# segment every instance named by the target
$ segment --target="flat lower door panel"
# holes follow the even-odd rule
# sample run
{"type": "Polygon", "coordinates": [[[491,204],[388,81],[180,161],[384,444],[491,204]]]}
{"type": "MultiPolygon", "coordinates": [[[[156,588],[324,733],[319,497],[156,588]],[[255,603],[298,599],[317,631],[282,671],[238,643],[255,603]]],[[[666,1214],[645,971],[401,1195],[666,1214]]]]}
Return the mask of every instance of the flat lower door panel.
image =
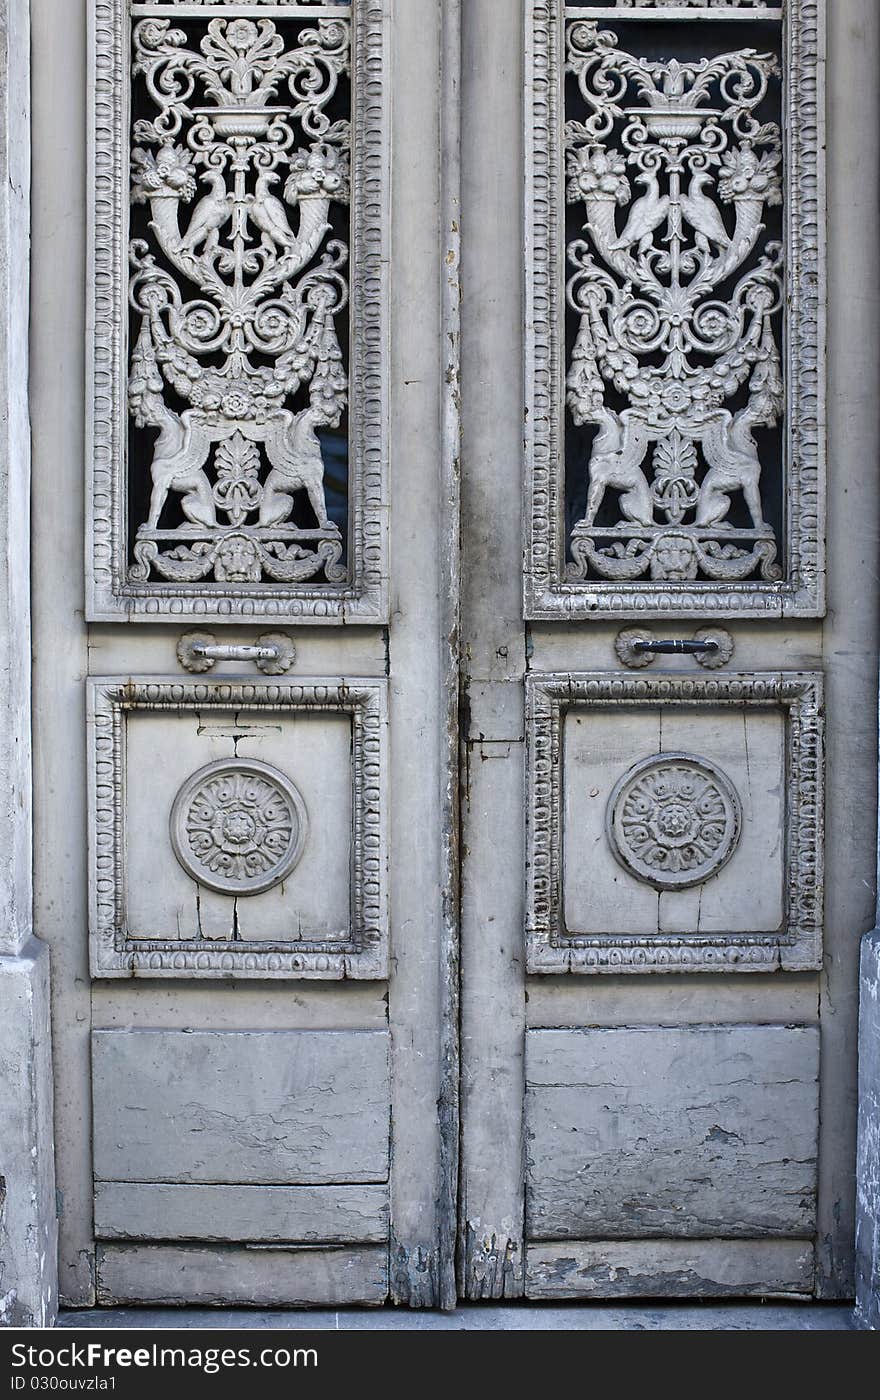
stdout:
{"type": "Polygon", "coordinates": [[[94,1158],[96,1179],[103,1181],[256,1184],[382,1183],[388,1178],[390,1109],[389,1036],[382,1031],[142,1031],[106,1030],[93,1033],[94,1158]]]}
{"type": "Polygon", "coordinates": [[[385,1301],[388,1289],[388,1248],[374,1246],[357,1249],[320,1250],[286,1250],[273,1248],[98,1245],[96,1262],[98,1302],[105,1306],[129,1303],[306,1307],[313,1306],[379,1305],[385,1301]]]}
{"type": "Polygon", "coordinates": [[[527,1234],[531,1239],[736,1238],[810,1237],[815,1229],[818,1120],[818,1028],[811,1026],[693,1026],[682,1027],[528,1031],[526,1036],[527,1234]]]}
{"type": "Polygon", "coordinates": [[[661,1298],[771,1296],[807,1295],[812,1291],[814,1274],[812,1245],[802,1241],[753,1241],[749,1240],[677,1241],[607,1241],[528,1244],[526,1251],[526,1296],[536,1299],[581,1298],[587,1299],[656,1297],[661,1298]]]}

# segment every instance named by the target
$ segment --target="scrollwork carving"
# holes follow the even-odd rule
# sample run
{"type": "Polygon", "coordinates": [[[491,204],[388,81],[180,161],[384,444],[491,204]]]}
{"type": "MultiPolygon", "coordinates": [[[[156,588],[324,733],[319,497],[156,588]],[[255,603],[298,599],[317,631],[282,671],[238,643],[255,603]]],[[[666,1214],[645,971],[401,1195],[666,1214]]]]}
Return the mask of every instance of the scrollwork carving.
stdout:
{"type": "Polygon", "coordinates": [[[381,0],[343,5],[260,15],[254,6],[227,4],[223,14],[168,4],[135,5],[130,16],[130,199],[124,200],[121,153],[127,0],[92,0],[96,11],[95,280],[93,551],[91,615],[264,616],[378,617],[385,609],[384,488],[385,412],[383,393],[362,394],[363,383],[382,386],[385,308],[386,109],[383,66],[385,17],[381,0]],[[121,360],[126,351],[112,317],[121,315],[123,294],[130,305],[127,397],[132,431],[127,455],[119,434],[121,360]],[[128,287],[119,275],[127,222],[128,287]],[[328,456],[332,453],[334,497],[327,497],[328,456]]]}
{"type": "Polygon", "coordinates": [[[158,430],[150,468],[152,488],[147,518],[138,529],[132,578],[254,583],[284,576],[292,544],[300,580],[325,572],[329,582],[345,581],[339,525],[328,519],[320,429],[338,429],[347,401],[348,382],[336,320],[348,305],[347,244],[329,237],[331,205],[349,202],[350,123],[327,114],[340,83],[350,73],[350,24],[326,19],[282,34],[273,19],[212,18],[200,39],[165,18],[143,18],[133,29],[133,72],[145,85],[154,115],[134,121],[131,161],[132,202],[150,206],[149,238],[130,242],[131,304],[139,320],[129,383],[129,406],[137,427],[158,430]],[[169,495],[178,497],[183,524],[160,528],[169,495]],[[306,494],[314,522],[294,524],[296,492],[306,494]]]}
{"type": "Polygon", "coordinates": [[[745,579],[758,567],[763,580],[779,579],[774,532],[764,519],[756,428],[775,425],[783,408],[783,377],[775,327],[782,298],[782,246],[763,237],[767,208],[780,203],[781,132],[777,122],[761,120],[761,108],[780,67],[774,55],[744,48],[692,62],[646,60],[625,51],[614,32],[582,20],[566,29],[566,71],[577,78],[584,118],[565,122],[568,202],[584,208],[586,237],[568,245],[568,301],[581,320],[567,375],[567,401],[574,424],[597,427],[589,459],[586,513],[572,532],[570,578],[745,579]],[[734,530],[728,518],[735,493],[743,494],[749,527],[734,530]],[[616,516],[600,526],[599,513],[609,487],[620,492],[616,516]],[[611,407],[615,393],[628,405],[619,411],[611,407]]]}
{"type": "MultiPolygon", "coordinates": [[[[638,12],[668,8],[665,4],[621,3],[621,22],[589,18],[589,7],[562,8],[558,0],[530,0],[527,105],[532,224],[529,230],[526,441],[532,513],[525,600],[529,617],[625,615],[629,607],[680,616],[698,610],[743,615],[813,613],[822,609],[821,536],[815,511],[820,488],[822,395],[818,374],[820,284],[802,271],[817,266],[820,240],[819,0],[791,0],[778,53],[765,43],[775,30],[762,24],[764,48],[748,47],[728,21],[764,6],[702,5],[714,20],[696,27],[679,14],[663,25],[663,57],[647,38],[656,26],[633,24],[638,12]],[[562,245],[555,212],[567,202],[579,234],[562,245]],[[566,307],[571,324],[565,361],[561,341],[566,307]]],[[[781,9],[769,8],[770,26],[780,25],[781,9]]]]}

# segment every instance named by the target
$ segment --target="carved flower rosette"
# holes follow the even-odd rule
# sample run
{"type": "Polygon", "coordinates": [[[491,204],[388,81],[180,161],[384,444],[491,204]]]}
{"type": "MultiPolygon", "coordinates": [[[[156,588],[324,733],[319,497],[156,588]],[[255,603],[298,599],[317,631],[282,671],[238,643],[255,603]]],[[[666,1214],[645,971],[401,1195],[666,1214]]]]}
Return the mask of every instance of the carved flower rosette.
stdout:
{"type": "Polygon", "coordinates": [[[608,801],[606,825],[609,842],[616,859],[632,876],[661,890],[683,889],[702,883],[720,871],[736,850],[742,827],[741,805],[735,787],[719,767],[708,760],[683,753],[671,753],[644,759],[618,781],[608,801]]]}
{"type": "Polygon", "coordinates": [[[307,21],[273,17],[169,15],[133,19],[130,284],[129,469],[130,580],[246,585],[313,580],[339,585],[349,578],[345,561],[348,255],[351,23],[346,13],[307,21]],[[327,467],[332,459],[337,479],[329,495],[327,467]]]}
{"type": "Polygon", "coordinates": [[[568,579],[629,581],[776,581],[782,463],[779,430],[785,399],[780,345],[784,275],[779,208],[782,202],[782,141],[779,123],[780,67],[777,55],[748,46],[723,48],[726,25],[708,25],[696,32],[710,53],[697,57],[685,38],[677,56],[655,56],[659,42],[640,44],[638,32],[577,18],[564,27],[568,101],[564,128],[566,196],[570,211],[566,254],[568,318],[566,457],[573,506],[568,579]]]}
{"type": "Polygon", "coordinates": [[[170,835],[175,854],[183,869],[200,884],[222,893],[243,896],[259,894],[282,882],[299,861],[306,840],[307,820],[305,805],[297,789],[276,767],[254,760],[221,760],[200,770],[185,782],[175,798],[170,819],[170,835]]]}

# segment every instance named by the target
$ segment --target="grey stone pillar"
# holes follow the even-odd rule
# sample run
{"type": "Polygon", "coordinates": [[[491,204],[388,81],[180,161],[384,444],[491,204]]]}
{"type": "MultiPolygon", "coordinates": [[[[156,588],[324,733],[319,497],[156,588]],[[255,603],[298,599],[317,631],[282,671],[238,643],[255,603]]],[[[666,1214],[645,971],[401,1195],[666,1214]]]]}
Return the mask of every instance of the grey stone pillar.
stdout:
{"type": "Polygon", "coordinates": [[[28,410],[29,236],[30,154],[29,0],[0,0],[0,727],[0,1103],[0,1325],[35,1326],[52,1324],[57,1306],[57,1274],[48,964],[48,950],[32,936],[32,904],[30,696],[30,570],[29,545],[30,437],[28,410]]]}
{"type": "Polygon", "coordinates": [[[861,950],[859,1040],[859,1087],[856,1224],[856,1320],[861,1327],[875,1330],[880,1328],[880,928],[876,928],[864,937],[861,950]]]}

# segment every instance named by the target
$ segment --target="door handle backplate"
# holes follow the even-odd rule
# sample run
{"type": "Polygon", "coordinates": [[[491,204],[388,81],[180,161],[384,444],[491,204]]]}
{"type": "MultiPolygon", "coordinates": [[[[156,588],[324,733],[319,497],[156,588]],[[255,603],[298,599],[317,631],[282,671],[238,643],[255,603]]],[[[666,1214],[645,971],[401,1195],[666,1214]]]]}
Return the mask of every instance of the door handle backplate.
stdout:
{"type": "Polygon", "coordinates": [[[656,638],[652,632],[643,628],[629,628],[620,632],[615,641],[615,650],[619,660],[629,668],[639,668],[651,665],[657,655],[692,655],[700,666],[709,669],[715,669],[724,665],[731,659],[734,649],[733,638],[727,630],[719,627],[706,627],[698,630],[691,638],[656,638]]]}
{"type": "Polygon", "coordinates": [[[261,635],[254,644],[234,644],[218,643],[214,634],[205,632],[189,632],[180,638],[177,648],[178,660],[183,668],[192,673],[203,673],[213,668],[218,661],[241,662],[252,662],[262,673],[272,675],[285,673],[290,669],[296,659],[296,650],[290,638],[282,633],[269,633],[261,635]]]}

